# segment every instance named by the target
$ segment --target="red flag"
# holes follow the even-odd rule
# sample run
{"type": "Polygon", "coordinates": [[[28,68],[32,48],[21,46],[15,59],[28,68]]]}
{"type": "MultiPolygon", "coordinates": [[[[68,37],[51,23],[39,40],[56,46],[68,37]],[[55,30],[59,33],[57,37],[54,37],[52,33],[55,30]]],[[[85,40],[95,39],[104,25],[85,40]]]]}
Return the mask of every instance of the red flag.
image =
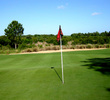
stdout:
{"type": "Polygon", "coordinates": [[[62,39],[63,34],[61,28],[61,26],[59,26],[59,30],[57,36],[57,41],[61,40],[60,39],[60,35],[62,39]]]}

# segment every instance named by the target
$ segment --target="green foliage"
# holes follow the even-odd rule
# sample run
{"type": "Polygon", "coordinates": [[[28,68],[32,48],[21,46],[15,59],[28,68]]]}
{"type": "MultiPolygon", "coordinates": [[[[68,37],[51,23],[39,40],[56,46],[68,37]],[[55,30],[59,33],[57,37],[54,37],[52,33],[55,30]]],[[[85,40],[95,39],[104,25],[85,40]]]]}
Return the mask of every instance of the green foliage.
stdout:
{"type": "Polygon", "coordinates": [[[22,50],[23,49],[27,48],[28,47],[27,44],[23,43],[21,44],[19,44],[18,49],[22,50]]]}
{"type": "Polygon", "coordinates": [[[108,44],[107,43],[106,48],[110,48],[110,44],[108,44]]]}
{"type": "Polygon", "coordinates": [[[93,48],[91,44],[89,44],[85,47],[90,49],[93,48]]]}
{"type": "Polygon", "coordinates": [[[96,43],[95,48],[99,48],[101,47],[97,44],[96,43]]]}
{"type": "Polygon", "coordinates": [[[28,48],[27,47],[26,52],[32,52],[34,51],[30,48],[28,48]]]}
{"type": "Polygon", "coordinates": [[[4,31],[5,31],[5,34],[11,42],[11,45],[14,45],[15,43],[15,48],[16,50],[16,45],[20,43],[21,41],[21,35],[23,34],[24,28],[23,29],[22,24],[18,23],[18,21],[12,21],[4,31]]]}
{"type": "Polygon", "coordinates": [[[35,44],[31,44],[21,43],[23,44],[19,44],[18,49],[22,50],[27,48],[31,48],[35,47],[35,44]]]}
{"type": "Polygon", "coordinates": [[[80,44],[80,41],[77,39],[75,39],[72,43],[72,45],[80,44]]]}
{"type": "Polygon", "coordinates": [[[32,48],[35,47],[35,44],[30,44],[29,43],[28,48],[32,48]]]}
{"type": "Polygon", "coordinates": [[[74,42],[72,43],[75,44],[90,44],[88,43],[93,44],[105,44],[110,43],[110,32],[105,31],[105,32],[100,33],[96,31],[97,32],[89,33],[75,33],[71,34],[71,36],[74,42]]]}
{"type": "Polygon", "coordinates": [[[2,45],[0,43],[0,51],[2,49],[2,45]]]}
{"type": "MultiPolygon", "coordinates": [[[[51,35],[37,35],[39,34],[31,35],[23,35],[22,37],[23,32],[22,34],[20,33],[16,34],[18,33],[15,31],[12,30],[16,29],[14,30],[18,29],[19,26],[18,23],[19,24],[17,21],[13,21],[7,28],[6,30],[5,28],[6,33],[5,31],[6,36],[0,36],[0,44],[4,46],[11,45],[9,46],[14,47],[15,43],[19,44],[18,46],[20,48],[25,48],[27,46],[23,46],[25,44],[28,44],[27,48],[28,47],[29,48],[35,47],[29,44],[31,44],[39,42],[37,41],[42,42],[47,42],[49,44],[60,45],[60,40],[58,43],[56,39],[58,38],[57,37],[56,35],[49,34],[51,35]],[[17,23],[18,26],[16,26],[16,24],[17,22],[18,24],[17,23]],[[20,45],[20,44],[24,44],[23,45],[20,45]],[[20,47],[19,46],[19,45],[22,46],[20,47]],[[16,33],[15,35],[14,32],[16,33]],[[15,25],[16,27],[14,27],[15,25]],[[10,28],[10,32],[9,30],[10,28]],[[10,33],[11,31],[12,33],[10,33]]],[[[90,44],[110,44],[110,32],[105,31],[105,32],[100,33],[96,31],[97,32],[89,33],[74,33],[70,35],[72,36],[65,36],[65,34],[62,38],[62,44],[64,45],[68,45],[66,44],[70,41],[74,41],[72,43],[72,45],[90,44]]],[[[23,27],[22,30],[23,31],[24,31],[23,27]]],[[[20,29],[22,26],[20,23],[21,26],[20,29]]]]}
{"type": "Polygon", "coordinates": [[[0,44],[4,46],[5,46],[11,43],[11,42],[8,38],[8,37],[4,35],[5,36],[0,36],[0,44]]]}
{"type": "Polygon", "coordinates": [[[43,48],[43,46],[42,45],[38,45],[39,48],[43,48]]]}
{"type": "Polygon", "coordinates": [[[33,52],[36,52],[40,50],[37,48],[33,48],[33,52]]]}
{"type": "Polygon", "coordinates": [[[8,46],[2,46],[2,50],[8,50],[9,49],[8,46]]]}

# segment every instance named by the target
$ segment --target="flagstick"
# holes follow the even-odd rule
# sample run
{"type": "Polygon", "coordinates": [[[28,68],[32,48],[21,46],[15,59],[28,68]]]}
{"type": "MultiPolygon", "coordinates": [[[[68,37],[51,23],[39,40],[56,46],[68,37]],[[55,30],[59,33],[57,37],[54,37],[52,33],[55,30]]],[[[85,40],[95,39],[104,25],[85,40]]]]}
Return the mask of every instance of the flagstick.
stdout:
{"type": "Polygon", "coordinates": [[[63,60],[62,49],[62,45],[61,34],[60,37],[60,41],[61,53],[61,61],[62,73],[62,82],[64,85],[64,80],[63,67],[63,60]]]}

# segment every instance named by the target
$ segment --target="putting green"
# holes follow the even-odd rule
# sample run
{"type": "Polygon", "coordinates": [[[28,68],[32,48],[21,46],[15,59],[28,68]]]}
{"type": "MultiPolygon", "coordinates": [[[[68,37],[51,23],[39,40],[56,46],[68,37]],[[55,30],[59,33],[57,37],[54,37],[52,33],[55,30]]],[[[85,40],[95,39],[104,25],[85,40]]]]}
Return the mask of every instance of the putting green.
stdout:
{"type": "Polygon", "coordinates": [[[0,100],[110,100],[110,69],[109,65],[110,61],[110,49],[103,49],[105,50],[101,50],[81,51],[67,52],[63,53],[64,65],[64,74],[65,84],[62,84],[61,79],[60,53],[40,54],[35,54],[15,55],[0,55],[0,100]]]}

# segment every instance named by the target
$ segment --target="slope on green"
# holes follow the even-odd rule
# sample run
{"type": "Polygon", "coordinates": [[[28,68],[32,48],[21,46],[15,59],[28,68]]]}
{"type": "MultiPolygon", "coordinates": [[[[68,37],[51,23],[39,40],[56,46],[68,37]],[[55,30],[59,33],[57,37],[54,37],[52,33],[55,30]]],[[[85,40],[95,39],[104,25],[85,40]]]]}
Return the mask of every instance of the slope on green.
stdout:
{"type": "Polygon", "coordinates": [[[62,84],[61,79],[61,74],[60,57],[60,53],[40,54],[35,54],[15,55],[0,55],[0,100],[110,100],[110,70],[109,66],[110,60],[110,49],[105,49],[103,50],[79,51],[71,52],[67,52],[63,53],[64,63],[64,74],[65,84],[62,84]],[[55,67],[52,70],[51,67],[55,67]]]}

